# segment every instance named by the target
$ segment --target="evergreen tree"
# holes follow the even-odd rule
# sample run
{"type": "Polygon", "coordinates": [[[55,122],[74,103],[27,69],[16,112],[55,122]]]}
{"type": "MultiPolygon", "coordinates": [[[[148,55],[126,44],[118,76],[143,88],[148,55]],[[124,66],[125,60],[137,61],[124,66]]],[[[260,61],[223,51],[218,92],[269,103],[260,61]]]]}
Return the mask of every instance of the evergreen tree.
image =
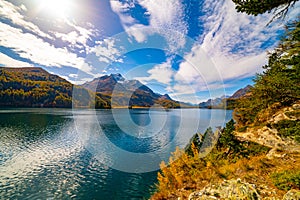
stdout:
{"type": "Polygon", "coordinates": [[[244,12],[250,15],[255,15],[262,14],[266,12],[269,12],[274,11],[275,13],[275,17],[284,17],[288,11],[288,9],[294,5],[298,0],[231,0],[235,3],[237,12],[244,12]]]}
{"type": "Polygon", "coordinates": [[[279,107],[288,106],[297,101],[300,100],[300,43],[299,41],[300,37],[300,21],[296,21],[286,26],[286,32],[278,46],[269,56],[268,64],[262,68],[266,69],[262,74],[258,74],[254,80],[255,84],[251,91],[252,94],[250,98],[240,100],[240,101],[235,112],[235,118],[240,125],[247,125],[257,120],[262,113],[267,113],[265,110],[269,108],[274,110],[279,107]]]}

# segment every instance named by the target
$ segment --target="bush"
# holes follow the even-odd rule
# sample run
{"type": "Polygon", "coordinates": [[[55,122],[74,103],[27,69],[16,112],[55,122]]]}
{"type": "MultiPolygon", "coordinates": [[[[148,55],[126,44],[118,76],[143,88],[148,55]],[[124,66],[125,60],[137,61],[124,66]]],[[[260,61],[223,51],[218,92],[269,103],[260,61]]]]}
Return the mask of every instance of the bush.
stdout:
{"type": "Polygon", "coordinates": [[[236,130],[239,132],[246,132],[247,128],[247,126],[243,126],[241,127],[240,127],[236,130]]]}
{"type": "Polygon", "coordinates": [[[282,137],[288,138],[289,137],[293,139],[298,142],[300,142],[300,120],[295,120],[297,121],[291,120],[282,120],[275,124],[273,124],[274,128],[276,128],[278,132],[278,134],[282,137]]]}
{"type": "Polygon", "coordinates": [[[283,190],[290,190],[291,188],[300,189],[300,171],[298,170],[288,170],[290,171],[286,171],[278,173],[273,173],[271,176],[272,179],[275,186],[280,189],[283,190]]]}
{"type": "Polygon", "coordinates": [[[293,117],[299,119],[300,117],[300,110],[296,110],[294,111],[287,112],[285,113],[288,117],[292,118],[293,117]]]}

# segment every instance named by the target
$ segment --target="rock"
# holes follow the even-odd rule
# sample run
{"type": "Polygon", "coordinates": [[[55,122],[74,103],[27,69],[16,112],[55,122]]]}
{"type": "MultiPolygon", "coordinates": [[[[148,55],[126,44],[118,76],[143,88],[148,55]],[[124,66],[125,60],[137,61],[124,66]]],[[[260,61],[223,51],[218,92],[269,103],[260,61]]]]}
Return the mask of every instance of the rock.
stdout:
{"type": "Polygon", "coordinates": [[[282,158],[286,156],[286,153],[284,153],[281,151],[280,151],[276,148],[272,148],[268,153],[266,156],[268,159],[278,158],[282,158]]]}
{"type": "Polygon", "coordinates": [[[215,185],[209,185],[204,188],[200,191],[194,192],[189,195],[189,200],[206,200],[225,199],[231,199],[240,200],[244,199],[253,200],[257,200],[261,199],[261,198],[256,190],[255,185],[249,183],[243,182],[239,179],[234,179],[230,180],[224,180],[221,184],[215,185]]]}
{"type": "MultiPolygon", "coordinates": [[[[283,140],[282,138],[278,136],[278,132],[276,129],[272,129],[266,126],[262,126],[264,127],[257,129],[253,128],[249,128],[248,127],[247,132],[234,132],[235,136],[239,137],[237,138],[242,138],[242,140],[247,140],[252,141],[270,148],[275,148],[278,150],[291,150],[291,145],[296,146],[291,142],[294,142],[287,139],[283,140]]],[[[298,146],[295,151],[298,152],[298,146]]]]}
{"type": "Polygon", "coordinates": [[[290,118],[286,116],[285,113],[280,113],[273,116],[273,123],[277,123],[282,120],[288,119],[290,118]]]}
{"type": "Polygon", "coordinates": [[[293,104],[292,108],[295,110],[300,110],[300,104],[293,104]]]}
{"type": "Polygon", "coordinates": [[[297,190],[293,189],[289,191],[284,195],[283,200],[300,200],[300,190],[297,190]]]}

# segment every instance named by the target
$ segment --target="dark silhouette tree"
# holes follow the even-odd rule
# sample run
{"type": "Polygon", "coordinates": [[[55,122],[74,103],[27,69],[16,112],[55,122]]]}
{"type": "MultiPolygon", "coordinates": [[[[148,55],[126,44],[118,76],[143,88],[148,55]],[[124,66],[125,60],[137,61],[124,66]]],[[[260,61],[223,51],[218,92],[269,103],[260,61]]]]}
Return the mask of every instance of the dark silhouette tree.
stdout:
{"type": "Polygon", "coordinates": [[[299,0],[231,0],[235,3],[237,12],[244,12],[250,15],[256,15],[254,16],[261,14],[274,11],[274,18],[279,18],[283,17],[284,18],[288,11],[290,7],[294,7],[292,6],[299,0]]]}

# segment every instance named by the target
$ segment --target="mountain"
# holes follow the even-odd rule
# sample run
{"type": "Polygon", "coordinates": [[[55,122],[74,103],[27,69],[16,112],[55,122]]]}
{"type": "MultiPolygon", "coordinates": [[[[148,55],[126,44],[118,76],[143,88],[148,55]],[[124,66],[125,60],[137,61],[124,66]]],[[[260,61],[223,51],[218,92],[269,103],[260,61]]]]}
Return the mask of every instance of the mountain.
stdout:
{"type": "Polygon", "coordinates": [[[225,109],[223,108],[229,109],[233,109],[237,100],[241,98],[246,97],[250,94],[250,91],[253,86],[249,85],[247,85],[247,86],[236,91],[233,95],[229,96],[224,96],[213,99],[210,99],[204,102],[199,103],[199,108],[207,108],[212,109],[210,108],[219,109],[225,109]]]}
{"type": "Polygon", "coordinates": [[[138,89],[139,90],[143,90],[144,92],[151,93],[154,95],[159,95],[157,94],[156,94],[149,88],[137,80],[125,80],[125,79],[121,74],[117,73],[118,74],[105,75],[101,77],[95,79],[89,82],[84,83],[82,86],[87,89],[97,92],[110,95],[114,92],[115,93],[127,91],[134,91],[138,89]]]}
{"type": "Polygon", "coordinates": [[[100,108],[123,107],[140,107],[161,106],[169,108],[176,108],[180,107],[180,102],[175,101],[168,96],[167,94],[163,95],[155,93],[148,87],[136,80],[127,80],[120,74],[116,74],[106,75],[95,79],[80,86],[76,86],[64,79],[56,75],[51,74],[41,68],[36,67],[20,68],[16,68],[0,67],[0,107],[64,107],[69,108],[73,105],[77,107],[93,107],[100,108]],[[76,96],[85,97],[79,100],[75,99],[72,99],[73,89],[76,88],[76,96]]]}
{"type": "Polygon", "coordinates": [[[238,104],[236,103],[238,102],[242,99],[250,97],[251,93],[251,89],[254,87],[250,85],[247,85],[247,86],[236,91],[233,95],[226,99],[226,109],[234,109],[236,108],[238,104]]]}
{"type": "Polygon", "coordinates": [[[172,100],[168,94],[165,94],[161,96],[160,99],[165,100],[172,100]]]}
{"type": "Polygon", "coordinates": [[[228,98],[233,99],[237,99],[247,96],[252,88],[254,87],[250,85],[247,85],[247,86],[236,91],[233,95],[228,98]]]}
{"type": "Polygon", "coordinates": [[[199,108],[223,108],[224,104],[225,97],[218,97],[220,98],[210,99],[205,102],[203,102],[199,103],[199,108]]]}
{"type": "MultiPolygon", "coordinates": [[[[76,106],[84,106],[78,101],[72,101],[73,86],[77,88],[77,92],[88,98],[82,100],[85,102],[89,101],[92,94],[87,90],[79,86],[75,86],[69,82],[62,78],[56,75],[51,74],[41,68],[36,67],[20,68],[14,68],[0,67],[0,106],[5,107],[64,107],[68,108],[72,107],[72,102],[76,106]]],[[[92,105],[95,103],[97,108],[105,108],[110,107],[110,103],[105,96],[98,96],[95,98],[95,102],[88,102],[88,104],[92,105]]]]}
{"type": "Polygon", "coordinates": [[[154,92],[148,87],[137,80],[127,80],[120,74],[116,74],[106,75],[95,79],[80,86],[74,85],[66,80],[56,75],[48,73],[46,70],[37,67],[17,68],[0,67],[0,107],[52,107],[71,108],[72,106],[79,107],[93,107],[100,108],[123,107],[152,107],[179,108],[180,106],[187,107],[192,107],[191,105],[173,100],[168,94],[162,95],[154,92]],[[76,87],[76,97],[80,97],[80,99],[76,99],[72,98],[74,90],[76,87]]]}
{"type": "Polygon", "coordinates": [[[112,107],[148,107],[156,105],[156,104],[164,107],[171,108],[179,108],[181,103],[170,98],[168,94],[162,95],[154,92],[148,87],[137,80],[127,80],[120,74],[112,74],[110,75],[106,75],[95,79],[89,82],[85,83],[81,86],[92,91],[96,92],[96,95],[107,95],[111,96],[112,107]]]}
{"type": "Polygon", "coordinates": [[[83,87],[92,91],[97,92],[108,94],[111,94],[114,88],[118,81],[123,81],[125,80],[122,76],[121,74],[112,74],[110,75],[106,75],[95,79],[89,82],[87,82],[82,85],[83,87]]]}
{"type": "MultiPolygon", "coordinates": [[[[102,76],[80,86],[77,86],[58,76],[50,73],[41,68],[36,67],[22,68],[14,68],[0,67],[0,106],[5,107],[72,107],[72,104],[79,107],[94,106],[98,108],[125,107],[141,107],[162,106],[168,108],[179,108],[180,106],[187,107],[192,107],[191,105],[173,100],[168,94],[162,95],[154,92],[148,87],[137,80],[126,80],[120,73],[102,76]],[[76,92],[79,92],[81,97],[85,95],[86,99],[72,100],[73,87],[76,87],[76,92]]],[[[232,107],[237,99],[247,96],[252,86],[247,86],[237,91],[231,97],[222,97],[206,101],[199,104],[199,108],[219,108],[232,107]]]]}

